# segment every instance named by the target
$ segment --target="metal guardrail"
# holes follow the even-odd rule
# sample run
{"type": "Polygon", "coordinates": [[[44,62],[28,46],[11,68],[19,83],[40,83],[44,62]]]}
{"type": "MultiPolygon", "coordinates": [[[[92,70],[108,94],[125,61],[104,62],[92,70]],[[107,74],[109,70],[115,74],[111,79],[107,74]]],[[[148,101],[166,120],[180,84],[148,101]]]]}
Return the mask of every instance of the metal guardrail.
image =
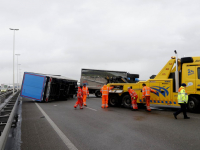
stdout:
{"type": "Polygon", "coordinates": [[[1,93],[0,96],[0,106],[3,102],[4,104],[4,101],[8,96],[12,94],[12,91],[8,91],[4,93],[1,93]]]}
{"type": "MultiPolygon", "coordinates": [[[[0,150],[4,150],[7,140],[10,130],[11,127],[13,123],[14,118],[17,108],[19,97],[19,92],[16,92],[14,95],[4,102],[5,104],[5,105],[1,107],[0,112],[1,113],[0,116],[0,134],[1,132],[0,141],[0,150]]],[[[14,121],[17,122],[17,120],[14,121]]]]}

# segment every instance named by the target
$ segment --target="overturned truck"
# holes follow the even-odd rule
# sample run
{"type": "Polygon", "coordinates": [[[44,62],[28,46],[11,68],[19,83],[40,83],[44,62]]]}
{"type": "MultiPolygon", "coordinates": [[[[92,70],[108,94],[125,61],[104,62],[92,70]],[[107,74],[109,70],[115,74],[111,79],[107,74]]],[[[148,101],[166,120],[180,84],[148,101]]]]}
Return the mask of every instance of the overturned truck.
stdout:
{"type": "Polygon", "coordinates": [[[71,97],[77,93],[77,80],[71,79],[58,75],[52,75],[36,73],[29,72],[25,72],[23,78],[23,79],[20,96],[28,98],[35,100],[35,101],[46,102],[56,100],[65,100],[71,97]]]}
{"type": "Polygon", "coordinates": [[[87,69],[83,69],[82,68],[81,73],[80,85],[86,84],[89,90],[90,95],[91,94],[95,94],[96,97],[101,97],[101,95],[100,90],[103,85],[110,83],[136,83],[138,78],[139,78],[139,74],[131,74],[127,72],[123,71],[115,71],[105,70],[87,69]]]}

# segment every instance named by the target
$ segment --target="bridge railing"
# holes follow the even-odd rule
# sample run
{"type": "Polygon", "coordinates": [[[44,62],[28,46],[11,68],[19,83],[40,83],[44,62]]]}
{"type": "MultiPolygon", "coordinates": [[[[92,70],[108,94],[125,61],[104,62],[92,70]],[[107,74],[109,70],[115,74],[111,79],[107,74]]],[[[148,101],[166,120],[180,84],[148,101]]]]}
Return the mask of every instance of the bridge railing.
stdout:
{"type": "Polygon", "coordinates": [[[14,122],[17,122],[17,120],[14,120],[14,116],[15,117],[18,104],[19,99],[20,95],[19,97],[19,92],[15,92],[13,96],[8,98],[8,99],[5,100],[3,104],[1,104],[0,113],[0,150],[4,150],[7,140],[10,130],[10,129],[14,122]]]}
{"type": "Polygon", "coordinates": [[[8,91],[4,93],[0,93],[0,106],[3,102],[4,104],[5,99],[14,92],[11,91],[8,91]]]}

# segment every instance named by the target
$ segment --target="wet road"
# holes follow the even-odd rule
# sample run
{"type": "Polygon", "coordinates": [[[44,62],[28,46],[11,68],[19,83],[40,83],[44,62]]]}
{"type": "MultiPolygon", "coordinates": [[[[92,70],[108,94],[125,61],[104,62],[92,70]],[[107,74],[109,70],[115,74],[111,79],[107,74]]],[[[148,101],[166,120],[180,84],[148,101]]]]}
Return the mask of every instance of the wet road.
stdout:
{"type": "MultiPolygon", "coordinates": [[[[87,101],[88,107],[81,110],[72,108],[76,101],[76,99],[72,99],[65,101],[55,101],[47,103],[37,103],[61,131],[73,144],[78,150],[113,150],[111,149],[120,150],[140,149],[157,150],[164,150],[195,149],[193,150],[200,149],[200,127],[199,129],[200,121],[200,114],[187,113],[191,119],[185,120],[181,113],[176,121],[171,113],[176,112],[177,108],[168,108],[154,107],[151,112],[146,112],[144,108],[137,111],[131,111],[130,109],[124,108],[112,107],[104,109],[101,108],[101,98],[96,98],[92,95],[87,101]]],[[[22,112],[22,140],[21,149],[27,149],[27,144],[30,150],[33,138],[34,140],[34,149],[68,149],[64,143],[46,120],[47,118],[43,115],[35,104],[31,100],[23,99],[22,112]],[[35,118],[43,121],[36,123],[40,127],[35,135],[30,132],[27,133],[31,125],[30,115],[28,114],[30,105],[35,110],[29,114],[31,115],[36,111],[35,118]],[[38,144],[34,136],[41,137],[37,134],[48,134],[52,137],[54,148],[48,145],[48,139],[42,141],[38,144]],[[29,125],[26,124],[29,117],[29,125]],[[39,123],[43,124],[46,126],[39,125],[39,123]]],[[[30,128],[36,128],[35,126],[30,128]]]]}

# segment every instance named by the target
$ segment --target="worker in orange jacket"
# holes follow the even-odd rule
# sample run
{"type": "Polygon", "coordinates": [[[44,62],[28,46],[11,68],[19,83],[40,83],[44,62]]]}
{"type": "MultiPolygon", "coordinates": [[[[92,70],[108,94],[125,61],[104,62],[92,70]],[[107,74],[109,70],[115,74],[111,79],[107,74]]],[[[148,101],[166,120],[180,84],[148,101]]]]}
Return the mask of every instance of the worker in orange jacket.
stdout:
{"type": "Polygon", "coordinates": [[[77,100],[77,101],[74,106],[75,109],[79,104],[80,109],[83,109],[82,104],[83,106],[83,95],[82,86],[80,86],[79,88],[78,86],[77,100]]]}
{"type": "Polygon", "coordinates": [[[142,91],[142,96],[143,100],[146,100],[146,105],[147,111],[151,112],[150,105],[150,92],[152,92],[156,94],[157,92],[149,87],[148,88],[144,82],[142,85],[143,86],[142,91]]]}
{"type": "Polygon", "coordinates": [[[86,84],[83,84],[83,89],[82,87],[83,93],[83,105],[86,106],[87,106],[86,103],[87,94],[89,97],[89,91],[87,86],[86,88],[86,84]]]}
{"type": "Polygon", "coordinates": [[[105,85],[101,88],[100,92],[102,93],[102,106],[100,107],[105,108],[105,107],[108,108],[108,98],[109,90],[113,89],[113,87],[109,87],[106,85],[105,85]]]}
{"type": "Polygon", "coordinates": [[[133,87],[128,87],[128,91],[131,97],[132,105],[133,110],[138,110],[137,101],[138,96],[136,92],[131,88],[133,87]]]}

